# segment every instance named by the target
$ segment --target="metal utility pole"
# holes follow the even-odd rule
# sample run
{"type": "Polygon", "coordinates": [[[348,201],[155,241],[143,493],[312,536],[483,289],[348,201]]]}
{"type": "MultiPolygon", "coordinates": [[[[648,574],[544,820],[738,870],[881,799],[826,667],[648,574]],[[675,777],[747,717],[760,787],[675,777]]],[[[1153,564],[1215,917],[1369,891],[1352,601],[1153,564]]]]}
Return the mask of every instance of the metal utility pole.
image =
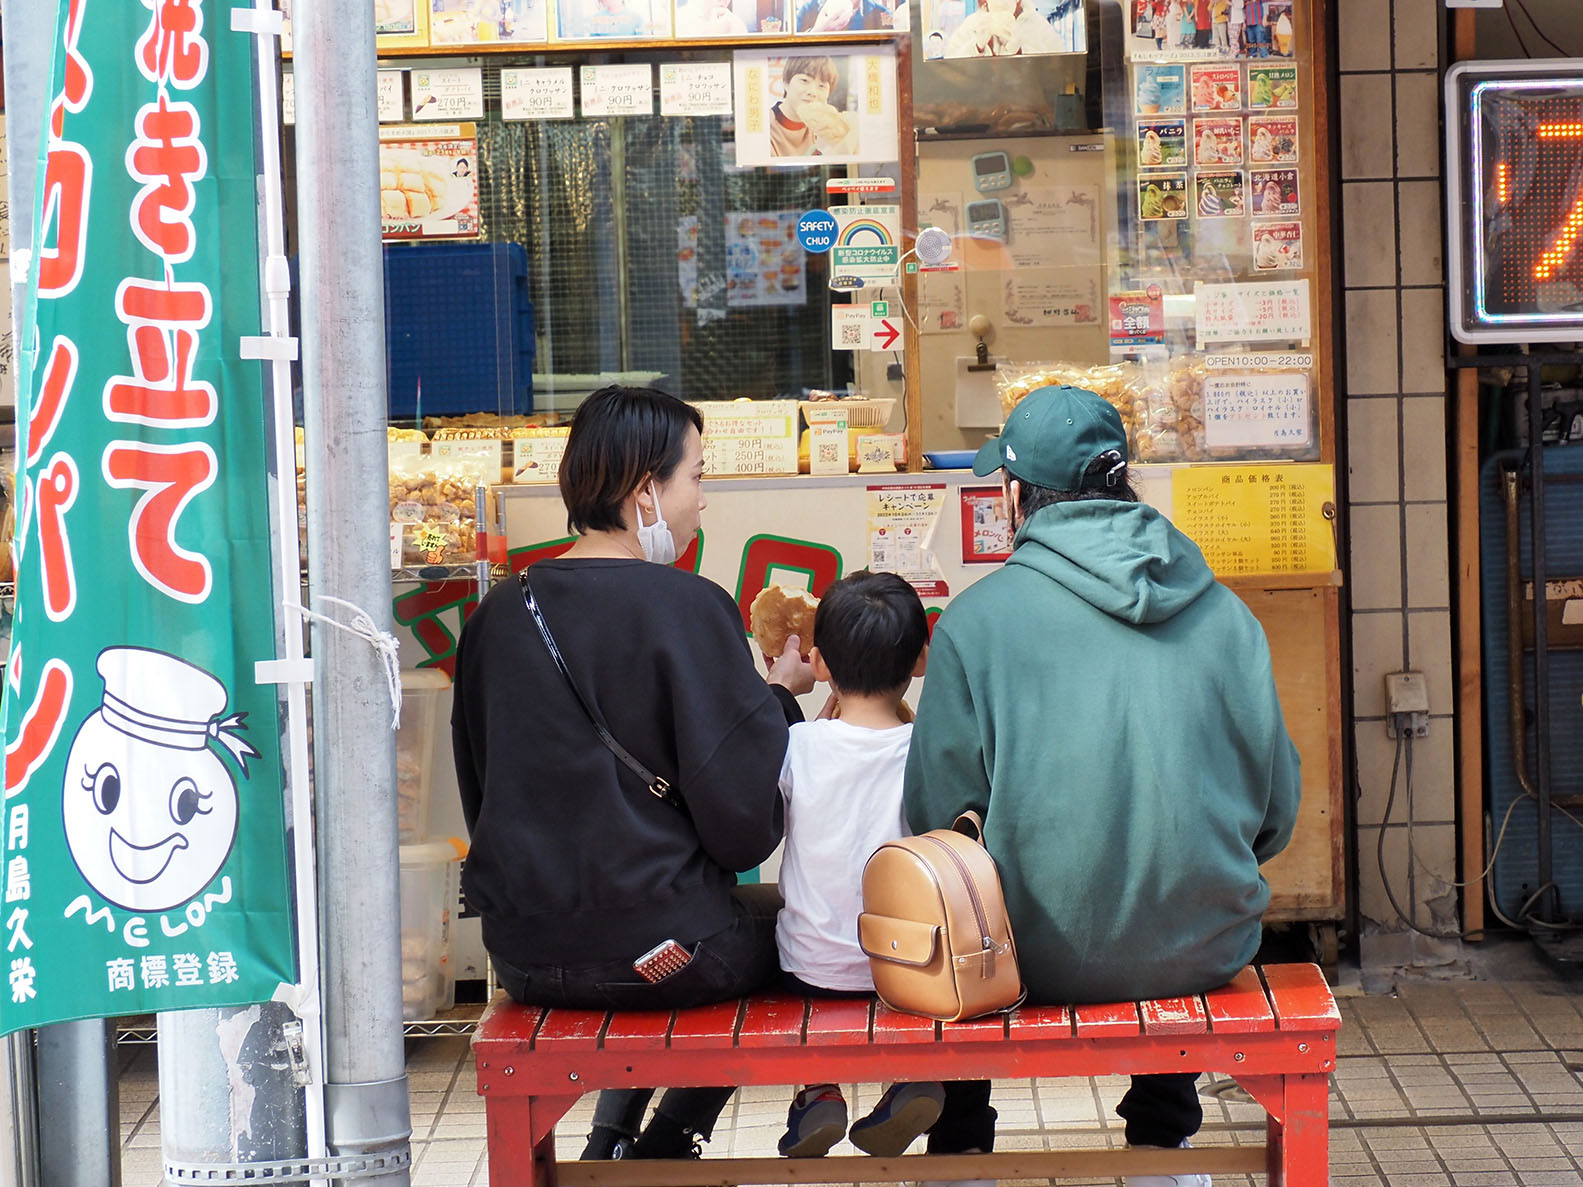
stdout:
{"type": "MultiPolygon", "coordinates": [[[[390,633],[386,376],[373,6],[332,0],[298,0],[293,10],[297,180],[310,610],[335,617],[334,598],[362,609],[379,633],[390,633]]],[[[321,915],[326,1127],[331,1156],[383,1155],[394,1168],[380,1181],[409,1182],[410,1118],[402,1030],[398,840],[391,679],[375,646],[355,633],[316,622],[312,633],[315,793],[321,915]]]]}
{"type": "MultiPolygon", "coordinates": [[[[7,1115],[0,1166],[0,1183],[29,1187],[41,1181],[65,1186],[120,1183],[116,1079],[113,1058],[113,1024],[88,1019],[15,1034],[3,1040],[7,1115]],[[50,1118],[49,1126],[38,1126],[39,1109],[50,1118]],[[33,1042],[38,1035],[36,1068],[33,1042]]],[[[33,249],[34,203],[49,94],[56,12],[53,3],[12,3],[4,5],[6,124],[11,235],[11,305],[13,326],[26,325],[26,280],[33,249]]],[[[26,410],[28,394],[13,392],[17,409],[26,410]]],[[[13,352],[23,348],[19,335],[13,333],[13,352]]]]}

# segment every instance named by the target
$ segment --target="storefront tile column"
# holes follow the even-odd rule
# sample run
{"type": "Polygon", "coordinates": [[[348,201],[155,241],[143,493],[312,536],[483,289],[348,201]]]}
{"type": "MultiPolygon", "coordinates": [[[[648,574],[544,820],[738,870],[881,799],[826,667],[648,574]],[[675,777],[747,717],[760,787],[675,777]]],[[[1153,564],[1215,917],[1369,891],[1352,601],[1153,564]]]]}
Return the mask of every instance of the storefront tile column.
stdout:
{"type": "Polygon", "coordinates": [[[1365,965],[1444,959],[1444,947],[1408,931],[1402,917],[1431,932],[1455,932],[1457,924],[1453,668],[1451,646],[1444,311],[1442,285],[1439,77],[1440,0],[1341,0],[1338,11],[1346,413],[1348,422],[1349,587],[1353,660],[1353,736],[1357,763],[1356,834],[1365,965]],[[1387,734],[1386,674],[1404,669],[1424,672],[1430,699],[1429,735],[1412,741],[1412,781],[1408,784],[1406,754],[1387,734]],[[1384,879],[1378,860],[1383,829],[1384,879]]]}

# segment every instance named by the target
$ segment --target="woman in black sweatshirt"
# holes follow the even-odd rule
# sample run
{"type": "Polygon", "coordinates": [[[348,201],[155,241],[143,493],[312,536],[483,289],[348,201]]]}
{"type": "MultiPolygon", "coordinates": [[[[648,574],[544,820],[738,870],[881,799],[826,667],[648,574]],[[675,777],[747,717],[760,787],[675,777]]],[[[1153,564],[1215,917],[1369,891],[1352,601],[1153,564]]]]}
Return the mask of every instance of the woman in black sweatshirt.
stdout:
{"type": "MultiPolygon", "coordinates": [[[[812,689],[814,679],[793,638],[765,681],[755,666],[736,603],[716,584],[670,565],[696,536],[703,507],[701,417],[692,406],[656,390],[608,387],[588,397],[575,414],[559,476],[574,546],[490,590],[464,628],[457,649],[452,725],[455,763],[471,848],[462,883],[467,900],[482,916],[484,942],[506,992],[523,1004],[604,1009],[675,1008],[734,998],[768,983],[778,974],[774,928],[779,899],[773,887],[737,887],[735,874],[761,864],[782,838],[783,812],[778,783],[790,722],[802,719],[794,694],[812,689]],[[687,963],[656,982],[639,975],[633,962],[668,940],[680,944],[687,963]],[[566,667],[559,669],[529,607],[530,598],[566,667]],[[632,760],[631,764],[601,737],[600,724],[632,760]]],[[[697,1152],[734,1088],[670,1089],[639,1136],[649,1090],[602,1093],[585,1157],[674,1157],[697,1152]]]]}

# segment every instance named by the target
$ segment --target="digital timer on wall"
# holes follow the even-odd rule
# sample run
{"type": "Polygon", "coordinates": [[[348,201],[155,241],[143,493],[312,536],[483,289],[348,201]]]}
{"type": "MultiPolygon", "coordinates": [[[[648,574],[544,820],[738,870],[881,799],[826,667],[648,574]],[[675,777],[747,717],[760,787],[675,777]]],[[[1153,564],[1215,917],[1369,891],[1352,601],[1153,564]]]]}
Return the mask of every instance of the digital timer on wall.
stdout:
{"type": "Polygon", "coordinates": [[[1448,315],[1452,334],[1462,342],[1583,341],[1583,60],[1550,60],[1544,63],[1501,61],[1458,64],[1449,71],[1445,83],[1447,158],[1448,315]]]}

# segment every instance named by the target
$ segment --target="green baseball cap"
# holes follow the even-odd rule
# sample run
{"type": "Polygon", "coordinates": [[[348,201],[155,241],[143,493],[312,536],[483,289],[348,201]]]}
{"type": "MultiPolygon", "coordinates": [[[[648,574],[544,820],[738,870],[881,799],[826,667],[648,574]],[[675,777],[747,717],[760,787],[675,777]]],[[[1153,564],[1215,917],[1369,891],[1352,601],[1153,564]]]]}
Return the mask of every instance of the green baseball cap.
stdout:
{"type": "Polygon", "coordinates": [[[972,471],[983,477],[1003,468],[1020,481],[1059,491],[1080,490],[1084,473],[1098,457],[1115,453],[1118,472],[1127,463],[1127,436],[1118,412],[1108,401],[1086,389],[1064,385],[1037,388],[1016,405],[998,437],[993,438],[978,450],[972,471]]]}

